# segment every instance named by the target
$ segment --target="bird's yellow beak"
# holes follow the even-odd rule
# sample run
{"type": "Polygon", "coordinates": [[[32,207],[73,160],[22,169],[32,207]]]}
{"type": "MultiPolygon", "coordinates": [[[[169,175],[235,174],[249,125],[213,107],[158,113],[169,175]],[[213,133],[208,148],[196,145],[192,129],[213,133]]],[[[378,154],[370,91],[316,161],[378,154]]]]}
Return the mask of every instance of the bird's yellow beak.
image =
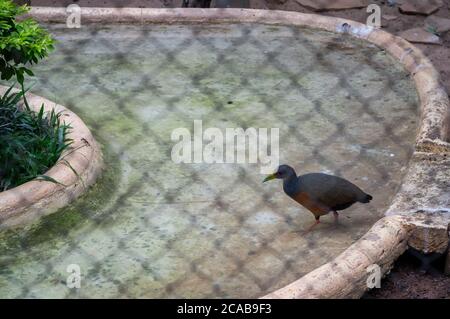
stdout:
{"type": "Polygon", "coordinates": [[[275,174],[268,175],[263,181],[263,183],[274,179],[276,178],[276,174],[274,173],[275,174]]]}

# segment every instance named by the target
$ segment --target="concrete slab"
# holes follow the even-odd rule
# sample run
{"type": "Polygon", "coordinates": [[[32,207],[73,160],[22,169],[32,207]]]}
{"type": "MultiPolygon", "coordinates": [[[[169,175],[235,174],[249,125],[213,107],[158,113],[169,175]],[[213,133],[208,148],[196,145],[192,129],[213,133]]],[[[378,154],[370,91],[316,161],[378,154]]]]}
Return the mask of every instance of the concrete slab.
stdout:
{"type": "Polygon", "coordinates": [[[426,18],[425,22],[426,26],[430,27],[439,33],[443,33],[449,31],[450,31],[450,19],[436,16],[433,15],[426,18]]]}
{"type": "Polygon", "coordinates": [[[408,14],[412,14],[429,15],[435,12],[441,7],[443,6],[443,2],[440,0],[407,0],[409,1],[404,1],[400,6],[399,8],[402,13],[408,14]]]}
{"type": "Polygon", "coordinates": [[[399,33],[397,34],[401,37],[410,42],[415,43],[436,44],[440,45],[442,42],[440,38],[436,35],[427,31],[422,28],[415,28],[407,30],[406,30],[399,33]]]}

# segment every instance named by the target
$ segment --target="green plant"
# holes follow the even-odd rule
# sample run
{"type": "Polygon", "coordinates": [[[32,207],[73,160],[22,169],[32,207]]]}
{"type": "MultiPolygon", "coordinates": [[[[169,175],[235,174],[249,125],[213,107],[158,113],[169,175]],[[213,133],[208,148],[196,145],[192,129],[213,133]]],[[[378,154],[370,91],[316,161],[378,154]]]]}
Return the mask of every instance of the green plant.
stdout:
{"type": "Polygon", "coordinates": [[[27,6],[17,6],[9,0],[0,0],[0,74],[2,80],[9,80],[14,76],[21,87],[21,92],[12,94],[12,86],[0,99],[0,191],[6,190],[36,178],[56,183],[58,182],[43,174],[57,162],[63,152],[70,146],[71,142],[67,137],[69,126],[61,122],[60,115],[54,111],[45,114],[43,104],[38,113],[34,112],[30,109],[25,96],[24,80],[25,74],[33,77],[33,72],[27,67],[47,56],[54,43],[50,35],[31,18],[18,20],[16,19],[30,10],[27,6]],[[25,107],[18,106],[22,99],[25,107]]]}
{"type": "Polygon", "coordinates": [[[25,92],[12,93],[12,86],[0,99],[0,192],[24,183],[35,178],[55,183],[59,183],[48,176],[42,175],[57,162],[63,152],[70,146],[72,142],[68,137],[68,133],[70,126],[61,121],[61,114],[57,113],[53,110],[50,112],[46,113],[42,105],[39,112],[34,112],[26,108],[17,107],[25,92]]]}
{"type": "Polygon", "coordinates": [[[9,0],[0,0],[0,72],[2,80],[10,80],[14,75],[24,91],[24,74],[33,75],[32,71],[26,66],[37,62],[48,55],[49,51],[53,49],[54,41],[45,29],[41,28],[34,20],[28,18],[18,21],[17,17],[26,13],[29,9],[26,5],[22,6],[17,6],[9,0]]]}

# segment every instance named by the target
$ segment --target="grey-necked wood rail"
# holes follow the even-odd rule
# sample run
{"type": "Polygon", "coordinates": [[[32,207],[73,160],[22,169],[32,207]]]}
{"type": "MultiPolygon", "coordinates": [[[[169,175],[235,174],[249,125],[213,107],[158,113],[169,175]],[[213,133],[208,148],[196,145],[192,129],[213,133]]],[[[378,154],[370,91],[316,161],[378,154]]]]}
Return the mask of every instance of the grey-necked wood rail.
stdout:
{"type": "Polygon", "coordinates": [[[310,173],[298,177],[294,169],[287,165],[281,165],[275,173],[266,177],[263,182],[275,179],[283,179],[283,189],[286,194],[311,212],[315,216],[316,222],[307,230],[309,231],[315,226],[320,223],[320,217],[333,211],[336,221],[338,217],[338,211],[346,209],[357,202],[364,203],[368,203],[372,200],[372,196],[364,192],[357,186],[343,178],[322,173],[310,173]]]}

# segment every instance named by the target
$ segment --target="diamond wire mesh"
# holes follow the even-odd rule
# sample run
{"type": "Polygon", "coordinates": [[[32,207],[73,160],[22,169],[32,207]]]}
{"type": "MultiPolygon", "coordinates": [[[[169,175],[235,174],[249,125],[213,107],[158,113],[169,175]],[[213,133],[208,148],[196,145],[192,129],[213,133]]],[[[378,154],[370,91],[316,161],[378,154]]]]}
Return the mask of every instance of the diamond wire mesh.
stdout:
{"type": "MultiPolygon", "coordinates": [[[[184,228],[179,230],[176,236],[164,241],[163,249],[152,255],[151,260],[138,249],[127,244],[139,239],[139,231],[144,227],[147,232],[157,234],[161,231],[149,215],[125,236],[105,226],[113,220],[117,210],[126,204],[127,199],[150,184],[162,194],[167,205],[176,204],[178,195],[198,182],[215,197],[200,211],[205,214],[218,209],[239,222],[239,227],[227,230],[219,237],[212,233],[204,235],[203,240],[212,242],[211,249],[220,251],[234,266],[225,278],[244,277],[255,285],[260,294],[269,292],[288,272],[292,278],[299,278],[304,272],[294,265],[297,259],[311,259],[309,250],[315,251],[328,261],[336,254],[321,248],[313,237],[306,239],[307,250],[301,249],[286,257],[283,252],[272,246],[273,240],[291,231],[281,228],[267,235],[246,223],[255,213],[269,208],[283,222],[290,225],[295,224],[295,218],[281,211],[273,201],[274,194],[250,178],[243,167],[226,189],[217,190],[217,186],[189,165],[184,165],[183,174],[187,175],[186,182],[170,189],[150,172],[140,170],[141,175],[115,198],[101,215],[97,215],[88,205],[78,211],[87,220],[93,221],[82,230],[84,235],[99,229],[117,245],[107,256],[98,257],[79,243],[80,234],[73,234],[70,229],[61,229],[67,245],[57,252],[62,257],[74,251],[94,265],[84,277],[91,278],[100,274],[115,287],[115,297],[140,297],[130,290],[142,277],[150,276],[156,281],[161,280],[165,286],[154,296],[165,297],[186,297],[179,288],[194,277],[210,286],[211,292],[206,296],[229,297],[231,293],[219,283],[212,273],[203,269],[202,263],[209,258],[210,250],[193,257],[176,244],[190,240],[202,225],[190,209],[179,206],[179,210],[189,219],[184,228]],[[169,252],[189,265],[189,272],[167,283],[163,279],[160,269],[155,269],[152,265],[165,258],[169,252]],[[132,276],[122,280],[104,271],[104,262],[118,254],[123,254],[138,265],[132,276]],[[235,185],[244,185],[259,195],[248,207],[241,207],[238,217],[230,215],[234,208],[225,197],[235,191],[235,185]],[[257,249],[245,256],[238,254],[227,246],[229,238],[243,231],[253,234],[258,240],[257,249]],[[261,251],[270,254],[281,266],[268,276],[263,276],[249,266],[249,260],[261,251]]],[[[314,44],[304,38],[301,29],[288,27],[292,41],[300,41],[314,58],[299,72],[293,72],[278,58],[285,48],[281,45],[265,54],[265,60],[255,74],[267,67],[274,68],[288,80],[287,89],[298,92],[313,105],[313,109],[301,119],[305,123],[319,116],[333,124],[334,130],[325,133],[318,144],[311,144],[305,134],[294,125],[289,124],[288,135],[314,149],[311,154],[303,159],[303,165],[316,165],[333,168],[335,174],[343,176],[361,161],[366,161],[379,177],[380,183],[370,187],[381,188],[391,175],[378,162],[367,158],[367,149],[379,147],[389,139],[401,149],[410,151],[411,145],[395,134],[394,129],[398,124],[380,116],[372,107],[373,101],[382,99],[396,81],[385,71],[386,81],[382,89],[367,97],[352,85],[350,79],[361,70],[359,64],[350,70],[340,68],[330,61],[325,52],[320,52],[314,44]],[[375,122],[382,122],[384,130],[383,137],[362,146],[354,159],[338,167],[327,154],[339,138],[350,144],[358,143],[358,139],[348,128],[348,122],[332,115],[299,79],[315,70],[318,65],[325,66],[337,79],[336,85],[327,93],[332,96],[346,90],[360,106],[356,117],[367,115],[375,122]]],[[[154,129],[152,123],[164,120],[164,114],[152,118],[152,122],[141,122],[136,114],[130,111],[126,101],[134,98],[136,90],[149,90],[156,96],[164,96],[156,81],[168,64],[189,75],[189,85],[213,101],[213,110],[218,118],[225,117],[244,129],[253,123],[253,118],[243,119],[227,111],[217,90],[204,85],[201,80],[217,71],[217,65],[224,66],[232,74],[240,74],[240,70],[226,60],[242,46],[250,44],[259,51],[265,51],[269,46],[252,33],[253,25],[241,25],[239,36],[235,37],[227,48],[219,50],[208,38],[201,36],[201,29],[186,25],[192,34],[173,48],[144,28],[138,38],[130,44],[130,48],[138,47],[143,38],[151,41],[164,57],[164,62],[153,67],[151,74],[139,74],[139,83],[128,92],[117,92],[102,84],[102,77],[90,71],[92,66],[77,58],[77,54],[93,42],[110,50],[116,64],[128,63],[128,56],[116,48],[115,44],[104,37],[99,37],[96,28],[90,29],[90,38],[77,41],[77,53],[60,42],[57,49],[64,57],[64,64],[51,67],[51,72],[67,72],[66,64],[75,64],[85,80],[90,81],[84,94],[99,94],[112,98],[120,115],[137,123],[142,123],[142,132],[154,142],[166,159],[170,158],[171,147],[154,129]],[[183,55],[192,45],[200,45],[216,56],[216,63],[193,73],[183,62],[183,55]]],[[[42,262],[43,270],[31,281],[25,282],[10,275],[6,281],[14,282],[21,292],[12,297],[40,297],[39,293],[32,289],[48,279],[44,274],[55,273],[54,265],[49,262],[42,262]]],[[[243,88],[248,89],[258,96],[264,112],[277,116],[273,98],[252,83],[252,74],[239,77],[239,84],[230,92],[230,96],[238,95],[243,88]]],[[[174,95],[164,100],[165,107],[183,123],[191,115],[180,106],[189,92],[184,91],[179,95],[174,95]]],[[[142,134],[127,132],[129,139],[115,154],[126,154],[133,145],[133,141],[142,138],[142,134]]],[[[117,113],[105,115],[103,122],[87,122],[95,132],[100,132],[117,113]]],[[[27,239],[20,244],[22,250],[30,259],[40,254],[27,239]]],[[[93,297],[82,289],[65,291],[64,297],[93,297]]],[[[52,78],[42,77],[41,84],[56,91],[52,78]]],[[[364,209],[375,216],[379,216],[379,210],[369,203],[364,209]]],[[[367,56],[367,62],[372,66],[382,68],[374,56],[367,56]]],[[[67,106],[80,114],[75,101],[68,100],[67,106]]],[[[333,42],[343,41],[349,35],[335,35],[333,42]]],[[[407,105],[411,103],[408,97],[401,97],[407,105]]],[[[164,167],[165,160],[152,165],[164,167]]],[[[20,239],[21,230],[13,230],[20,239]]],[[[111,185],[112,191],[121,186],[111,185]]],[[[409,121],[407,117],[399,119],[409,121]]]]}

